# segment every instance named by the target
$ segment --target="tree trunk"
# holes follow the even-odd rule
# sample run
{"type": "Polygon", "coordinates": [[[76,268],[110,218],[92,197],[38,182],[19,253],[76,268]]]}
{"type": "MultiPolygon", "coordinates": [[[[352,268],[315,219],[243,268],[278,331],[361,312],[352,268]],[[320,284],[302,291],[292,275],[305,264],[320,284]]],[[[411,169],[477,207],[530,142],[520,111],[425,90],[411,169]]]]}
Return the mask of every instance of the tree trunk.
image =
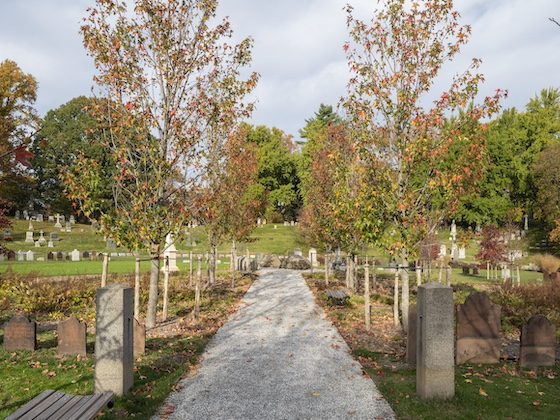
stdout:
{"type": "Polygon", "coordinates": [[[325,283],[328,288],[329,285],[329,255],[327,254],[325,254],[325,283]]]}
{"type": "Polygon", "coordinates": [[[231,287],[234,288],[235,286],[235,282],[236,262],[237,257],[236,252],[235,242],[234,240],[231,252],[230,266],[231,280],[231,287]]]}
{"type": "Polygon", "coordinates": [[[197,271],[195,285],[195,295],[194,312],[194,316],[196,320],[199,315],[200,311],[201,295],[202,271],[202,256],[199,255],[197,261],[197,271]]]}
{"type": "Polygon", "coordinates": [[[160,268],[160,259],[159,246],[153,246],[151,254],[151,268],[150,273],[149,294],[147,311],[146,318],[146,328],[154,328],[156,324],[156,320],[158,297],[158,288],[160,268]]]}
{"type": "Polygon", "coordinates": [[[395,271],[394,284],[394,295],[393,312],[394,324],[395,328],[400,326],[399,313],[399,271],[398,267],[396,273],[395,271]]]}
{"type": "Polygon", "coordinates": [[[516,266],[517,280],[517,286],[519,287],[521,285],[520,276],[520,269],[519,265],[516,266]]]}
{"type": "Polygon", "coordinates": [[[401,306],[401,310],[402,324],[404,331],[408,331],[408,323],[409,301],[409,282],[408,261],[403,257],[403,268],[401,271],[402,287],[401,306]]]}
{"type": "Polygon", "coordinates": [[[346,259],[346,286],[349,290],[351,288],[350,285],[350,257],[347,256],[346,259]]]}
{"type": "Polygon", "coordinates": [[[417,260],[416,265],[416,272],[417,286],[421,286],[422,282],[422,274],[421,265],[417,260]]]}
{"type": "Polygon", "coordinates": [[[163,303],[163,321],[166,321],[168,316],[168,301],[169,279],[169,257],[165,257],[164,268],[164,280],[163,303]]]}
{"type": "Polygon", "coordinates": [[[358,256],[354,255],[353,261],[352,280],[353,289],[356,291],[359,289],[358,267],[358,256]]]}
{"type": "Polygon", "coordinates": [[[490,280],[490,264],[491,263],[487,262],[487,267],[486,272],[487,276],[487,280],[490,280]]]}
{"type": "Polygon", "coordinates": [[[443,276],[443,262],[444,261],[440,260],[439,265],[438,281],[441,285],[442,284],[443,276]]]}
{"type": "Polygon", "coordinates": [[[108,274],[109,258],[109,254],[104,252],[103,257],[102,273],[101,282],[101,287],[106,287],[108,274]]]}
{"type": "Polygon", "coordinates": [[[134,303],[134,315],[138,320],[140,317],[140,282],[141,278],[140,267],[140,257],[136,255],[135,264],[135,280],[134,303]]]}
{"type": "Polygon", "coordinates": [[[209,276],[209,281],[210,285],[214,285],[216,280],[216,276],[217,254],[217,245],[213,244],[211,246],[211,250],[209,256],[209,270],[208,268],[209,276]]]}
{"type": "Polygon", "coordinates": [[[452,272],[451,266],[448,265],[446,268],[446,284],[447,286],[451,286],[451,282],[452,272]]]}
{"type": "Polygon", "coordinates": [[[192,251],[190,251],[189,256],[189,288],[192,288],[193,284],[193,270],[194,272],[193,263],[193,255],[192,251]]]}
{"type": "Polygon", "coordinates": [[[365,322],[366,330],[369,331],[371,327],[371,316],[370,293],[369,269],[369,266],[367,259],[364,268],[364,300],[365,322]]]}

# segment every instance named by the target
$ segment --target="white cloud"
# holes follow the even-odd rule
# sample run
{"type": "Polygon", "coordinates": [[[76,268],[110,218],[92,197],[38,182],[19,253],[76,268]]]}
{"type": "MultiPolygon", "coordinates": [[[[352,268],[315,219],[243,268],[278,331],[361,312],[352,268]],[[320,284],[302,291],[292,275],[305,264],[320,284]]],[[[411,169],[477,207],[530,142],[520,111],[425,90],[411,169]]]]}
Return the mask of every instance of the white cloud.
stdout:
{"type": "MultiPolygon", "coordinates": [[[[237,37],[252,36],[255,41],[253,69],[261,74],[261,82],[255,93],[259,103],[252,122],[279,127],[294,135],[322,102],[335,105],[344,93],[347,79],[347,73],[342,46],[347,37],[346,32],[345,0],[222,0],[219,12],[230,17],[237,37]]],[[[511,95],[504,105],[522,108],[540,89],[551,86],[560,87],[558,72],[560,68],[560,28],[548,21],[549,16],[560,19],[560,2],[556,0],[458,0],[455,5],[462,15],[462,22],[472,24],[473,32],[471,42],[455,62],[445,67],[446,75],[437,84],[443,88],[445,79],[466,67],[473,56],[483,59],[482,71],[487,77],[480,95],[490,95],[497,87],[509,89],[511,95]]],[[[83,50],[79,33],[80,20],[93,0],[2,0],[0,19],[0,60],[11,58],[18,62],[25,71],[34,74],[40,85],[38,107],[42,113],[67,101],[73,97],[90,92],[93,65],[83,50]]],[[[372,0],[348,0],[361,18],[369,18],[378,3],[372,0]]]]}

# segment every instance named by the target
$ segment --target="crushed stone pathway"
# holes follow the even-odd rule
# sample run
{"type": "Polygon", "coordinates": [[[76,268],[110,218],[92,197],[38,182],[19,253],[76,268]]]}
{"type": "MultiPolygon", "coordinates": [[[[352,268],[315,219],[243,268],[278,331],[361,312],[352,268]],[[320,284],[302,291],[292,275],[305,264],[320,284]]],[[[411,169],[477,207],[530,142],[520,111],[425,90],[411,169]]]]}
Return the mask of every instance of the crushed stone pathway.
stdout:
{"type": "Polygon", "coordinates": [[[363,374],[361,366],[350,356],[349,349],[336,329],[325,317],[323,311],[315,304],[313,296],[300,273],[286,270],[263,270],[244,298],[240,309],[217,333],[208,345],[196,375],[181,382],[180,390],[169,396],[166,411],[173,406],[173,414],[164,417],[174,419],[390,419],[396,416],[371,379],[363,374]]]}

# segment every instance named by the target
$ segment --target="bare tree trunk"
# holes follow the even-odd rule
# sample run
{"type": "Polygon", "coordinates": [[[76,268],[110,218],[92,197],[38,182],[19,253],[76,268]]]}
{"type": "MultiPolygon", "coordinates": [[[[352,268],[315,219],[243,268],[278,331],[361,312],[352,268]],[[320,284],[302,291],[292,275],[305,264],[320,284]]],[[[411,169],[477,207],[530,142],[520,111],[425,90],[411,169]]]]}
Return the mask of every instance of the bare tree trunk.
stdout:
{"type": "Polygon", "coordinates": [[[422,274],[421,265],[417,260],[416,265],[416,272],[417,286],[420,286],[422,283],[422,274]]]}
{"type": "Polygon", "coordinates": [[[329,255],[327,254],[325,254],[325,283],[328,288],[329,285],[329,255]]]}
{"type": "Polygon", "coordinates": [[[195,285],[195,293],[194,314],[194,318],[198,318],[200,312],[201,294],[202,272],[202,257],[203,256],[199,255],[197,261],[197,271],[195,285]]]}
{"type": "Polygon", "coordinates": [[[446,268],[446,284],[447,286],[451,286],[451,282],[452,272],[451,266],[448,265],[446,268]]]}
{"type": "Polygon", "coordinates": [[[516,267],[517,278],[517,282],[518,288],[521,284],[520,277],[520,268],[518,264],[516,267]]]}
{"type": "Polygon", "coordinates": [[[487,267],[486,272],[487,276],[486,276],[488,281],[489,279],[490,281],[490,264],[488,261],[486,265],[487,267]]]}
{"type": "Polygon", "coordinates": [[[151,267],[150,274],[149,293],[148,304],[146,318],[146,328],[151,328],[155,327],[156,323],[156,319],[158,298],[158,289],[160,266],[160,249],[158,245],[152,247],[151,258],[151,267]]]}
{"type": "Polygon", "coordinates": [[[370,293],[369,269],[369,265],[366,258],[366,261],[364,267],[364,302],[365,320],[366,330],[369,331],[371,327],[371,316],[370,293]]]}
{"type": "Polygon", "coordinates": [[[349,290],[351,288],[350,285],[350,258],[348,255],[346,258],[346,286],[349,290]]]}
{"type": "Polygon", "coordinates": [[[164,280],[163,303],[163,321],[166,321],[168,316],[168,301],[169,279],[169,257],[167,256],[165,257],[164,268],[164,280]]]}
{"type": "Polygon", "coordinates": [[[107,281],[108,272],[109,260],[109,254],[104,252],[103,257],[102,272],[101,283],[101,287],[106,287],[107,281]]]}
{"type": "Polygon", "coordinates": [[[214,244],[211,245],[211,250],[209,256],[209,270],[208,268],[209,276],[209,284],[214,285],[216,280],[216,276],[217,254],[217,246],[214,244]]]}
{"type": "Polygon", "coordinates": [[[356,292],[359,288],[358,267],[358,256],[354,254],[353,260],[352,281],[353,288],[356,292]]]}
{"type": "Polygon", "coordinates": [[[409,301],[409,282],[408,261],[403,257],[403,269],[401,270],[402,288],[401,305],[401,309],[402,323],[404,331],[408,331],[408,323],[409,301]]]}
{"type": "Polygon", "coordinates": [[[189,288],[192,288],[193,284],[193,270],[194,272],[193,263],[193,254],[191,250],[189,253],[189,288]]]}
{"type": "Polygon", "coordinates": [[[134,303],[134,315],[138,320],[140,317],[140,282],[141,278],[140,267],[140,257],[137,255],[135,259],[135,280],[134,303]]]}
{"type": "Polygon", "coordinates": [[[394,284],[394,297],[393,312],[394,324],[395,328],[400,326],[399,313],[399,269],[398,267],[396,273],[395,271],[394,284]]]}
{"type": "Polygon", "coordinates": [[[235,241],[233,241],[233,243],[231,253],[230,267],[231,279],[231,287],[234,288],[235,286],[235,282],[236,262],[236,258],[237,260],[235,241]]]}
{"type": "Polygon", "coordinates": [[[442,282],[443,276],[443,262],[444,261],[440,260],[439,265],[438,281],[441,285],[442,282]]]}

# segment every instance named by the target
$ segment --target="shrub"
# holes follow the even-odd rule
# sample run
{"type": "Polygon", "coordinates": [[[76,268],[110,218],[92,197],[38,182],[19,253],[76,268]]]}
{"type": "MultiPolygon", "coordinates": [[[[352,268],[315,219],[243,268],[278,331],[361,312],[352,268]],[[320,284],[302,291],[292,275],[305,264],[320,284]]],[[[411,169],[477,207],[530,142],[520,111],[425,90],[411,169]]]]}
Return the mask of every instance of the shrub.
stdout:
{"type": "Polygon", "coordinates": [[[535,255],[534,260],[535,264],[544,272],[552,273],[557,272],[560,267],[560,259],[552,255],[548,254],[542,255],[535,255]]]}

